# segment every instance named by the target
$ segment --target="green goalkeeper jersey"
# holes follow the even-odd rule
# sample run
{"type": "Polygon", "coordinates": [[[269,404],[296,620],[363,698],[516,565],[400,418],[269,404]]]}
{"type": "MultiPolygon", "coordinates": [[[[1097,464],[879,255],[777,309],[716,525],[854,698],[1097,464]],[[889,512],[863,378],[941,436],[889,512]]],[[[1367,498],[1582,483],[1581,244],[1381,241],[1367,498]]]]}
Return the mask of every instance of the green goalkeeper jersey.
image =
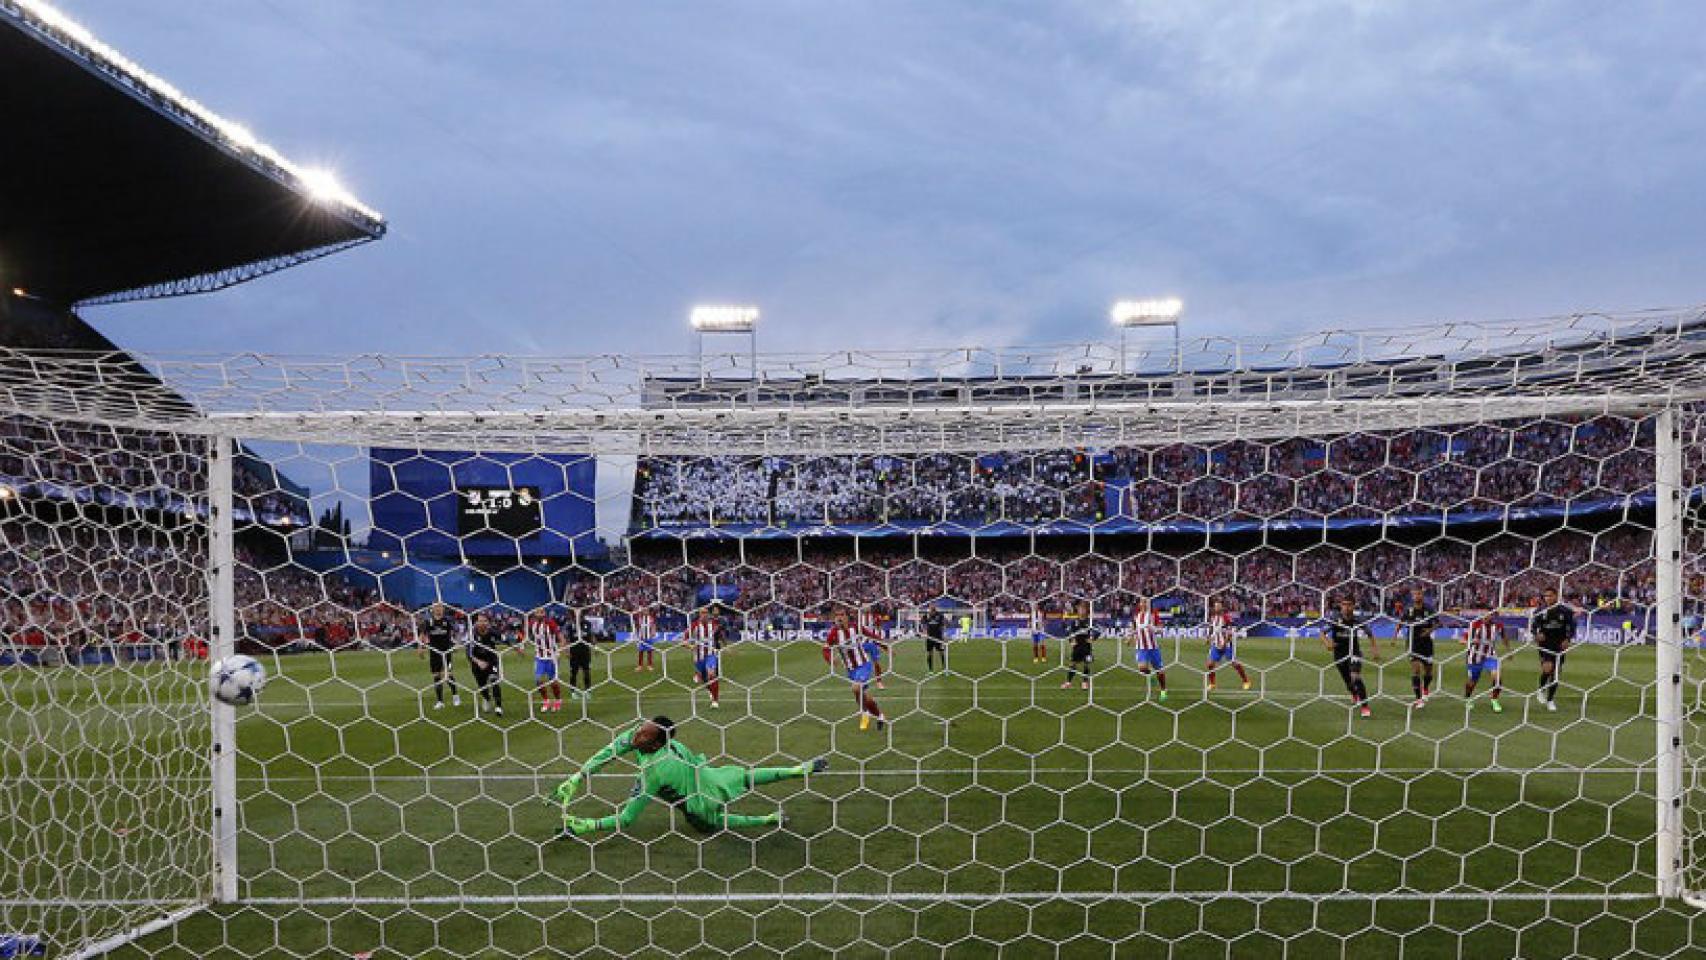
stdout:
{"type": "MultiPolygon", "coordinates": [[[[637,757],[641,775],[635,789],[635,795],[655,798],[672,804],[695,800],[712,804],[725,804],[741,795],[747,787],[747,771],[740,767],[717,767],[709,765],[705,755],[696,753],[672,738],[663,749],[637,757]]],[[[620,735],[589,759],[582,772],[586,777],[596,773],[611,760],[634,751],[632,740],[640,726],[636,727],[620,735]]]]}

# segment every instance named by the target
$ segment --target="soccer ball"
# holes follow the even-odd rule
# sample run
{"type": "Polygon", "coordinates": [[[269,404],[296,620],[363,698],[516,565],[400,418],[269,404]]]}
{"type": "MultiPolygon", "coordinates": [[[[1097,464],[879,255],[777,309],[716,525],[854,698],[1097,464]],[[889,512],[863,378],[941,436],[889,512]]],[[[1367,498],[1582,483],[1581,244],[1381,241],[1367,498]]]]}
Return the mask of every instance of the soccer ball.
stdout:
{"type": "Polygon", "coordinates": [[[255,699],[265,683],[266,673],[261,664],[249,656],[233,655],[217,661],[212,668],[210,678],[210,689],[215,700],[233,706],[249,704],[255,699]]]}

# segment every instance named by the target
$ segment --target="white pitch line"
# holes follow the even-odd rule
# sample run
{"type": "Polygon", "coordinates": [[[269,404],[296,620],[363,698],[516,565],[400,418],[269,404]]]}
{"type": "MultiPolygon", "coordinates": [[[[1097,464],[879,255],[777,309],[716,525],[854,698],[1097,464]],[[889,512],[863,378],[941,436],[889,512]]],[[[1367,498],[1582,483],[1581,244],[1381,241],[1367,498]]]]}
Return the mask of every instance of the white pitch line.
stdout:
{"type": "MultiPolygon", "coordinates": [[[[1640,892],[1450,891],[1433,893],[1340,891],[1329,893],[1266,890],[1260,891],[1090,891],[922,892],[635,893],[595,894],[431,895],[395,897],[241,897],[232,905],[249,907],[450,906],[506,906],[520,904],[574,904],[793,903],[832,904],[850,902],[881,904],[900,903],[1078,902],[1083,903],[1126,902],[1159,903],[1170,901],[1201,902],[1222,900],[1326,902],[1331,901],[1380,902],[1474,901],[1479,902],[1609,902],[1658,900],[1657,894],[1640,892]]],[[[0,901],[0,908],[39,909],[176,906],[146,899],[16,899],[0,901]]],[[[184,911],[204,909],[199,904],[184,911]]]]}
{"type": "MultiPolygon", "coordinates": [[[[810,778],[896,778],[919,779],[958,777],[1081,776],[1093,779],[1098,776],[1190,776],[1206,778],[1225,776],[1420,776],[1437,774],[1473,776],[1482,775],[1533,777],[1642,776],[1656,773],[1653,767],[1529,768],[1485,767],[1285,768],[1228,767],[1205,770],[1198,768],[1054,768],[980,768],[829,770],[814,774],[810,778]]],[[[237,782],[251,784],[493,782],[531,782],[561,780],[569,771],[562,772],[465,774],[427,773],[416,775],[386,774],[350,774],[259,776],[241,776],[237,782]]],[[[150,776],[101,777],[102,782],[153,782],[206,784],[206,777],[156,777],[150,776]]],[[[27,778],[36,783],[79,783],[91,778],[38,776],[27,778]]],[[[598,780],[627,779],[632,773],[608,772],[595,775],[598,780]]]]}

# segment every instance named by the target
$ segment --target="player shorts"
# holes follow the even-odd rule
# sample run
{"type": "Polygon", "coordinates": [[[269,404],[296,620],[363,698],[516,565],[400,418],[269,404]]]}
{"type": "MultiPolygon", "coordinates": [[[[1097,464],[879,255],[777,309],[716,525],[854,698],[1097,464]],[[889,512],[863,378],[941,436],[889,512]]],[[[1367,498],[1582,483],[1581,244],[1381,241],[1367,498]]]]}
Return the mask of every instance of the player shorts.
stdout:
{"type": "Polygon", "coordinates": [[[655,648],[655,637],[642,637],[637,639],[638,650],[644,652],[652,652],[655,648]]]}
{"type": "Polygon", "coordinates": [[[926,647],[928,651],[941,651],[945,649],[945,642],[942,638],[926,637],[926,647]]]}
{"type": "Polygon", "coordinates": [[[1469,678],[1472,682],[1478,682],[1483,672],[1497,672],[1500,668],[1500,662],[1498,658],[1492,657],[1487,657],[1476,663],[1467,664],[1466,667],[1469,678]]]}
{"type": "Polygon", "coordinates": [[[1359,650],[1354,649],[1350,650],[1334,649],[1334,662],[1341,670],[1352,671],[1361,671],[1363,659],[1359,650]]]}
{"type": "Polygon", "coordinates": [[[558,679],[558,665],[556,660],[544,658],[535,658],[535,679],[539,681],[558,679]]]}
{"type": "Polygon", "coordinates": [[[1539,654],[1543,662],[1554,662],[1564,656],[1565,652],[1563,642],[1558,641],[1539,640],[1537,644],[1539,654]]]}
{"type": "Polygon", "coordinates": [[[1417,638],[1412,638],[1410,646],[1409,657],[1413,660],[1430,663],[1434,661],[1435,655],[1434,639],[1430,637],[1425,639],[1417,638]]]}
{"type": "Polygon", "coordinates": [[[1071,652],[1070,660],[1074,663],[1088,663],[1092,662],[1093,652],[1088,650],[1081,651],[1076,649],[1071,652]]]}
{"type": "Polygon", "coordinates": [[[1214,663],[1236,660],[1235,644],[1228,644],[1224,646],[1211,646],[1209,650],[1209,662],[1214,663]]]}
{"type": "Polygon", "coordinates": [[[428,657],[431,673],[442,673],[448,671],[452,665],[452,652],[448,650],[429,649],[428,657]]]}
{"type": "Polygon", "coordinates": [[[868,641],[863,644],[863,648],[865,652],[873,661],[880,660],[883,654],[883,648],[877,641],[868,641]]]}
{"type": "Polygon", "coordinates": [[[872,663],[868,662],[848,669],[848,679],[854,683],[863,684],[870,683],[874,675],[874,667],[872,663]]]}
{"type": "Polygon", "coordinates": [[[1145,666],[1157,670],[1163,669],[1163,662],[1160,648],[1141,648],[1134,651],[1136,663],[1140,666],[1145,666]]]}
{"type": "Polygon", "coordinates": [[[1031,635],[1031,642],[1038,645],[1045,643],[1048,638],[1047,633],[1037,632],[1033,632],[1031,635]]]}
{"type": "Polygon", "coordinates": [[[694,667],[695,673],[703,677],[719,669],[719,657],[716,655],[694,660],[694,667]]]}

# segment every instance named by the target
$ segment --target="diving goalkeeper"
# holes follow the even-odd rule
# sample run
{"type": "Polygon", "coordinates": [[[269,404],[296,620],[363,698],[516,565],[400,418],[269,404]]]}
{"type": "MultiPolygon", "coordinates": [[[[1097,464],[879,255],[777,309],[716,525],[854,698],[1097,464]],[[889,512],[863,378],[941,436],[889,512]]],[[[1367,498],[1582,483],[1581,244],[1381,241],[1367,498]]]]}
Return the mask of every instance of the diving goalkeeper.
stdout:
{"type": "Polygon", "coordinates": [[[707,834],[720,829],[779,825],[785,822],[781,811],[763,815],[746,815],[727,812],[727,805],[758,786],[783,780],[800,779],[828,768],[823,758],[796,766],[761,768],[710,765],[704,755],[695,753],[675,739],[673,721],[661,715],[622,734],[588,760],[582,769],[556,788],[551,798],[562,805],[564,813],[564,835],[585,836],[599,832],[629,829],[653,798],[681,808],[690,826],[707,834]],[[569,815],[567,807],[591,776],[616,757],[637,752],[640,774],[630,799],[615,814],[595,819],[569,815]]]}

